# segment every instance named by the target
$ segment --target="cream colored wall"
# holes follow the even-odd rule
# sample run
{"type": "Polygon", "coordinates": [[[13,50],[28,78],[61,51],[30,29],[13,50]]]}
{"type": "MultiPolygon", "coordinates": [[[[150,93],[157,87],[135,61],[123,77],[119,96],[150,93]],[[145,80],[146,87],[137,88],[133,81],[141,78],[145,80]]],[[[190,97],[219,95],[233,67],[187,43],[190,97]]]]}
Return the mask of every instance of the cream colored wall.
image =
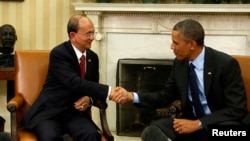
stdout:
{"type": "Polygon", "coordinates": [[[76,13],[72,5],[72,2],[79,2],[76,0],[25,0],[22,2],[13,2],[0,1],[0,11],[1,15],[0,20],[0,25],[9,24],[13,25],[16,29],[18,39],[15,45],[15,49],[18,50],[22,49],[26,50],[30,50],[49,49],[53,48],[54,46],[63,41],[68,39],[66,31],[66,25],[68,20],[70,16],[76,13]]]}
{"type": "MultiPolygon", "coordinates": [[[[72,5],[73,2],[82,2],[85,0],[25,0],[22,2],[12,2],[0,1],[0,26],[4,24],[10,24],[14,26],[16,30],[18,39],[15,45],[15,50],[29,50],[52,49],[56,45],[68,39],[66,29],[67,22],[70,16],[77,13],[74,9],[72,5]]],[[[6,81],[2,80],[0,82],[0,115],[4,117],[6,121],[5,127],[6,131],[10,131],[10,117],[8,112],[6,109],[6,81]]]]}

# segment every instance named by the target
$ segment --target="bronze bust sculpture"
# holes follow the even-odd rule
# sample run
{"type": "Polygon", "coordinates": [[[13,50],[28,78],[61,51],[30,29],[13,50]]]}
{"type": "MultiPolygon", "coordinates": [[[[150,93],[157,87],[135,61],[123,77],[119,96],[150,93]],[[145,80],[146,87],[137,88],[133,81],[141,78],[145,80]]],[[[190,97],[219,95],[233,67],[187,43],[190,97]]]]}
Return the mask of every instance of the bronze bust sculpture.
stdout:
{"type": "Polygon", "coordinates": [[[4,54],[11,54],[14,50],[14,45],[17,39],[16,31],[14,27],[11,25],[9,24],[5,24],[0,27],[0,52],[4,54]]]}
{"type": "Polygon", "coordinates": [[[13,67],[14,65],[14,55],[12,54],[14,50],[14,46],[17,39],[16,31],[14,27],[12,25],[8,24],[5,24],[0,27],[0,67],[13,67]]]}

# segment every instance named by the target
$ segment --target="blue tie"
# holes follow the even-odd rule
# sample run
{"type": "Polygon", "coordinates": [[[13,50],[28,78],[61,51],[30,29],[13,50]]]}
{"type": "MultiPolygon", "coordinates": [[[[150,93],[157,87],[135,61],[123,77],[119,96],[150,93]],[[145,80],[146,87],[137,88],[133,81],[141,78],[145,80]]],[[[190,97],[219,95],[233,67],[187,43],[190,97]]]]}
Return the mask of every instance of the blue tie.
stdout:
{"type": "Polygon", "coordinates": [[[191,63],[190,62],[189,71],[189,83],[192,99],[192,103],[195,110],[195,111],[197,118],[199,118],[205,115],[204,112],[199,96],[199,92],[200,93],[197,83],[197,79],[198,81],[196,74],[194,70],[195,66],[191,63]]]}

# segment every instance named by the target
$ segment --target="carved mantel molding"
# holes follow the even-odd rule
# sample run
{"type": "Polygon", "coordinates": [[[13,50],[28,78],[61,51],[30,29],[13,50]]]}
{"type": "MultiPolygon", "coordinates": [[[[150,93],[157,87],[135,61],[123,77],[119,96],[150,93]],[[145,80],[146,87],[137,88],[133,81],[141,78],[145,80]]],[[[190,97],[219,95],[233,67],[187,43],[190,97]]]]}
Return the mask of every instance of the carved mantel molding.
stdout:
{"type": "Polygon", "coordinates": [[[250,5],[246,4],[134,4],[108,3],[73,3],[73,5],[76,11],[93,12],[99,12],[108,14],[109,13],[129,13],[133,12],[134,14],[139,13],[169,13],[208,13],[213,14],[211,13],[224,14],[250,14],[250,5]]]}
{"type": "MultiPolygon", "coordinates": [[[[206,33],[212,36],[232,36],[230,35],[239,36],[246,36],[246,46],[249,46],[250,40],[250,30],[249,26],[250,16],[250,4],[151,4],[117,3],[71,3],[74,7],[75,11],[80,11],[86,14],[93,22],[98,33],[96,39],[98,41],[102,41],[106,42],[106,38],[104,38],[108,32],[117,33],[138,33],[142,34],[147,33],[156,33],[160,34],[165,33],[170,33],[173,25],[182,19],[188,18],[192,18],[200,21],[203,25],[206,31],[206,33]]],[[[98,47],[103,46],[98,43],[94,45],[98,47]]]]}

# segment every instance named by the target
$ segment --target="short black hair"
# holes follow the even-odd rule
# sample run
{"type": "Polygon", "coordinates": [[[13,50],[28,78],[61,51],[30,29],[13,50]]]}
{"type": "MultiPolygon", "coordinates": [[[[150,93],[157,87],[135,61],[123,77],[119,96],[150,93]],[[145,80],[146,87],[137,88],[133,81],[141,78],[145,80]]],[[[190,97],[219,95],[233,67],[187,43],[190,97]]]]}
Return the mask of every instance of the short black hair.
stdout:
{"type": "Polygon", "coordinates": [[[203,46],[204,44],[205,31],[204,30],[202,26],[198,21],[191,19],[188,19],[181,21],[174,26],[173,29],[174,30],[179,31],[182,36],[183,36],[186,41],[188,41],[192,40],[196,41],[199,46],[203,46]]]}

